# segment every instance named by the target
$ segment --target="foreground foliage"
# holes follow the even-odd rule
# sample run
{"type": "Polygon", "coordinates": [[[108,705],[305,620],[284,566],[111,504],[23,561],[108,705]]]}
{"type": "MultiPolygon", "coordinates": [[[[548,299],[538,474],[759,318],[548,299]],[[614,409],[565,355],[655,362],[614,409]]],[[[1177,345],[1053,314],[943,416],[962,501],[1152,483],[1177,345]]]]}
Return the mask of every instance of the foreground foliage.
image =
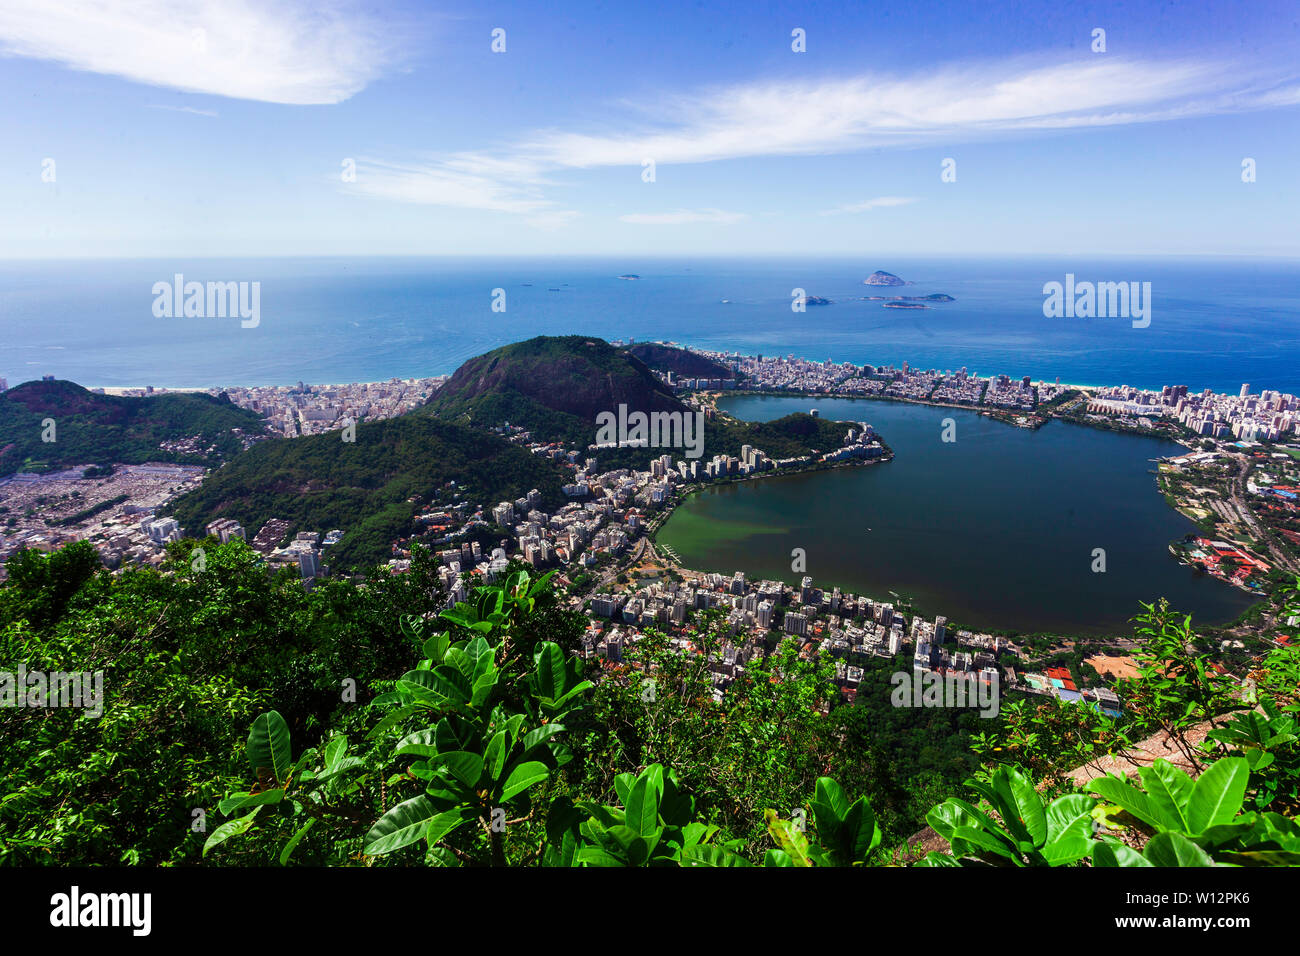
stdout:
{"type": "MultiPolygon", "coordinates": [[[[1264,866],[1300,864],[1300,831],[1295,822],[1300,749],[1295,723],[1300,669],[1295,650],[1280,649],[1253,663],[1245,690],[1195,657],[1189,622],[1154,604],[1138,620],[1140,674],[1125,689],[1132,710],[1123,723],[1084,706],[1018,703],[971,743],[984,763],[905,767],[883,748],[871,691],[857,707],[835,706],[826,663],[779,642],[716,701],[705,663],[724,625],[706,614],[692,633],[693,655],[650,631],[621,665],[584,661],[575,654],[583,618],[562,608],[550,581],[519,568],[448,609],[429,556],[417,552],[410,574],[374,576],[365,587],[333,580],[306,593],[292,575],[272,577],[246,545],[205,543],[206,561],[194,562],[189,541],[175,547],[168,569],[104,573],[87,544],[15,560],[0,595],[0,668],[105,671],[103,715],[67,708],[0,708],[7,746],[1,754],[0,862],[258,865],[615,866],[855,866],[916,861],[905,840],[926,821],[947,846],[919,860],[924,866],[1264,866]],[[1136,780],[1076,770],[1133,752],[1133,742],[1152,730],[1174,737],[1183,769],[1163,760],[1140,767],[1136,780]]],[[[964,740],[951,712],[893,712],[920,734],[964,740]]]]}

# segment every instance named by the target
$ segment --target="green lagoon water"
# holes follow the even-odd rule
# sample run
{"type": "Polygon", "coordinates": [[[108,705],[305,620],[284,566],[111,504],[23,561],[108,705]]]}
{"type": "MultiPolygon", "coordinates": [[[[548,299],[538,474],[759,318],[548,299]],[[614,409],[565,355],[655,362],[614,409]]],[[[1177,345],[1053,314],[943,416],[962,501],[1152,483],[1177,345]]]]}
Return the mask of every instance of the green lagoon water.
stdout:
{"type": "Polygon", "coordinates": [[[1175,453],[1182,447],[1164,440],[1106,432],[1055,420],[1036,431],[1014,427],[962,410],[865,400],[746,397],[723,399],[720,407],[743,420],[768,420],[816,406],[823,418],[869,422],[895,451],[895,460],[871,466],[761,479],[707,489],[681,504],[657,537],[691,568],[796,582],[803,576],[791,571],[791,549],[803,548],[814,583],[890,601],[894,591],[927,615],[945,614],[956,626],[1079,634],[1126,633],[1141,601],[1163,597],[1204,624],[1229,621],[1253,602],[1249,595],[1179,564],[1166,548],[1196,527],[1168,506],[1157,490],[1151,459],[1175,453]],[[941,441],[944,418],[955,420],[955,442],[941,441]],[[1092,572],[1096,548],[1105,549],[1106,573],[1092,572]]]}

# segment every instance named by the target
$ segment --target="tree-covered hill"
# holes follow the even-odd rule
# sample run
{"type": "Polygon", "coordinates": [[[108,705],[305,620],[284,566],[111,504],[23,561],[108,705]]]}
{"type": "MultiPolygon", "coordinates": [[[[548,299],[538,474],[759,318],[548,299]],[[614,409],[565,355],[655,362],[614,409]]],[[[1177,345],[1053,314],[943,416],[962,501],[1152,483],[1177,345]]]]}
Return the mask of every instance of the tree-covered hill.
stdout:
{"type": "Polygon", "coordinates": [[[153,460],[212,465],[242,451],[242,436],[260,436],[266,431],[259,415],[234,405],[227,398],[198,393],[176,393],[137,398],[96,394],[70,381],[30,381],[0,394],[0,475],[23,470],[49,470],[79,464],[139,464],[153,460]],[[163,450],[161,443],[195,438],[195,453],[163,450]],[[44,423],[53,419],[52,432],[44,423]]]}
{"type": "MultiPolygon", "coordinates": [[[[661,383],[633,351],[641,346],[619,349],[602,340],[584,336],[542,337],[502,347],[467,361],[431,399],[424,410],[449,420],[493,426],[508,422],[528,428],[538,440],[561,441],[585,450],[597,437],[597,416],[604,412],[617,414],[620,405],[626,405],[628,413],[678,412],[689,415],[693,410],[661,383]]],[[[702,456],[739,455],[745,443],[761,449],[772,458],[788,458],[838,448],[848,426],[800,413],[767,423],[746,423],[723,417],[706,421],[702,456]]],[[[680,448],[629,447],[591,452],[602,468],[643,467],[652,459],[667,452],[680,459],[686,451],[680,448]]],[[[682,352],[665,346],[656,346],[659,350],[682,352]]]]}
{"type": "Polygon", "coordinates": [[[219,517],[235,518],[253,535],[271,517],[289,520],[296,528],[323,531],[338,527],[346,532],[342,542],[332,548],[327,559],[332,568],[348,568],[387,560],[393,540],[410,533],[417,497],[424,505],[436,500],[451,503],[453,492],[447,484],[454,480],[464,502],[488,505],[538,489],[548,508],[563,502],[561,468],[482,429],[469,428],[419,413],[356,425],[354,442],[342,441],[343,431],[262,442],[211,475],[198,489],[177,500],[173,512],[189,534],[201,534],[207,523],[219,517]]]}
{"type": "Polygon", "coordinates": [[[501,347],[466,361],[430,399],[427,408],[448,420],[494,425],[507,421],[536,431],[541,437],[584,445],[594,442],[596,417],[603,412],[617,412],[619,405],[626,405],[629,412],[685,412],[688,408],[638,359],[600,339],[582,336],[539,337],[501,347]]]}
{"type": "MultiPolygon", "coordinates": [[[[587,452],[596,437],[596,415],[627,405],[629,411],[692,413],[638,359],[598,339],[572,336],[536,338],[504,347],[467,361],[423,408],[392,419],[358,424],[353,443],[342,441],[343,432],[261,442],[211,475],[200,488],[178,500],[173,511],[189,534],[200,534],[207,523],[222,516],[236,519],[253,535],[269,517],[286,519],[298,530],[344,529],[346,536],[328,555],[328,564],[338,570],[386,560],[393,541],[410,533],[417,504],[450,503],[449,482],[454,481],[465,502],[488,505],[539,489],[546,510],[563,504],[564,469],[509,442],[488,430],[506,422],[531,429],[536,440],[562,442],[596,458],[601,468],[642,467],[664,452],[683,458],[685,448],[631,447],[587,452]]],[[[722,416],[706,421],[702,454],[739,456],[744,445],[752,445],[777,459],[837,449],[848,426],[799,413],[772,422],[746,423],[722,416]]]]}
{"type": "Polygon", "coordinates": [[[683,349],[658,343],[634,343],[627,346],[626,351],[653,369],[662,372],[671,372],[679,378],[714,378],[731,379],[735,377],[734,371],[729,367],[699,354],[683,349]]]}

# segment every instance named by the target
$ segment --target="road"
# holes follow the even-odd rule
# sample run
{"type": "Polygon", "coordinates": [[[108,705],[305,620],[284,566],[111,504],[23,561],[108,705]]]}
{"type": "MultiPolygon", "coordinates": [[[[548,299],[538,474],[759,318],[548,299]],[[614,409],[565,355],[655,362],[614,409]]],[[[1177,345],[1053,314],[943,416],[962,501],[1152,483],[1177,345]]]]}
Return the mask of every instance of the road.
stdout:
{"type": "Polygon", "coordinates": [[[1265,546],[1268,552],[1278,566],[1294,573],[1298,570],[1296,563],[1286,551],[1277,544],[1271,532],[1261,524],[1247,503],[1245,484],[1251,465],[1250,457],[1235,454],[1231,456],[1238,462],[1238,471],[1230,483],[1232,503],[1246,519],[1255,535],[1265,546]]]}

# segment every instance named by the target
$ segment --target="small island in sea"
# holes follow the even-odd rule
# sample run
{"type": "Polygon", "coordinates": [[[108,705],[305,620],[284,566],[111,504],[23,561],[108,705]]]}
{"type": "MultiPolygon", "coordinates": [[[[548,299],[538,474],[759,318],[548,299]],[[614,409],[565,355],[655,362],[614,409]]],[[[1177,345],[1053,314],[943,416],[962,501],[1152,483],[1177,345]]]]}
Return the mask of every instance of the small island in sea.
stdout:
{"type": "Polygon", "coordinates": [[[946,294],[940,293],[934,293],[926,296],[867,296],[862,298],[867,301],[882,301],[883,307],[892,308],[917,309],[925,309],[929,308],[928,302],[954,302],[954,298],[946,294]]]}
{"type": "Polygon", "coordinates": [[[640,276],[636,274],[625,274],[617,276],[617,278],[623,280],[636,280],[640,279],[640,276]]]}
{"type": "Polygon", "coordinates": [[[803,300],[806,305],[813,305],[822,306],[832,304],[832,300],[823,297],[812,295],[806,295],[803,300]]]}
{"type": "Polygon", "coordinates": [[[901,286],[911,284],[896,275],[878,269],[867,278],[863,280],[863,284],[877,286],[901,286]]]}

